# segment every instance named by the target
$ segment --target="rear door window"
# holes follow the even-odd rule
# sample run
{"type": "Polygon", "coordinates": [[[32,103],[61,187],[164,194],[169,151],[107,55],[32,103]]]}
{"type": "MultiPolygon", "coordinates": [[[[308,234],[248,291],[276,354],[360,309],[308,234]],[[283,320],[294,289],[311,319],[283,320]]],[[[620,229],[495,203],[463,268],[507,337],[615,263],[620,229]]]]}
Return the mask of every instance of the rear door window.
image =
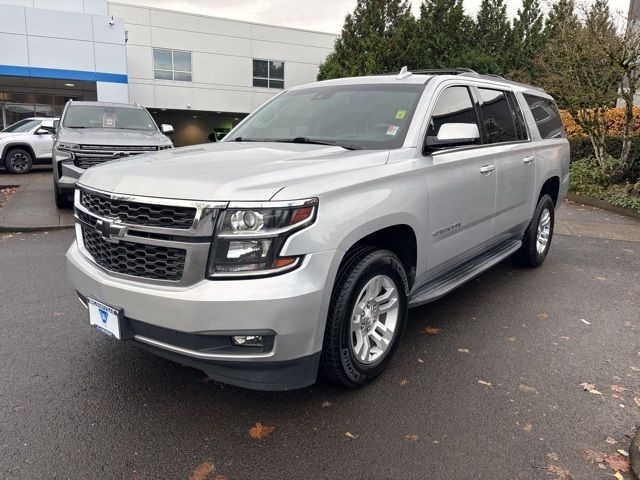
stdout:
{"type": "Polygon", "coordinates": [[[481,109],[486,137],[487,143],[492,144],[517,141],[521,139],[517,131],[513,113],[505,92],[492,89],[478,88],[481,104],[481,109]]]}
{"type": "Polygon", "coordinates": [[[565,138],[566,136],[559,112],[555,103],[551,100],[533,95],[527,94],[523,94],[535,120],[542,139],[565,138]]]}

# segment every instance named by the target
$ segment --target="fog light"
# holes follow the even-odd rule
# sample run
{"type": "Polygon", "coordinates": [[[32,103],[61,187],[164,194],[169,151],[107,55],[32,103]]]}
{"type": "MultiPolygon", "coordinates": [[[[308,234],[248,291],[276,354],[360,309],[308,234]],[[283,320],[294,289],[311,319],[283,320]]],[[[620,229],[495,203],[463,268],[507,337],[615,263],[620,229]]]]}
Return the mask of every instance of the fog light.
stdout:
{"type": "Polygon", "coordinates": [[[234,345],[242,346],[259,347],[263,346],[263,336],[246,335],[241,336],[233,336],[232,341],[234,345]]]}

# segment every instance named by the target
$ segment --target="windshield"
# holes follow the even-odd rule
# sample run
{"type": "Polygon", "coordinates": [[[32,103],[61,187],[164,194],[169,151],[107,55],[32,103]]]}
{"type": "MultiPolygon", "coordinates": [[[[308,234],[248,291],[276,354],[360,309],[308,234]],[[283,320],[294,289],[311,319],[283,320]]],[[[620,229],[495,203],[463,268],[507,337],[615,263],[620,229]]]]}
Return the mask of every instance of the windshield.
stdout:
{"type": "Polygon", "coordinates": [[[31,130],[40,124],[40,120],[30,119],[24,119],[13,124],[2,130],[2,132],[11,133],[18,133],[27,132],[31,130]]]}
{"type": "Polygon", "coordinates": [[[150,131],[156,131],[157,127],[154,121],[146,110],[137,108],[120,107],[97,105],[72,105],[68,106],[65,112],[63,126],[69,128],[93,128],[116,129],[124,129],[150,131]]]}
{"type": "Polygon", "coordinates": [[[295,141],[299,143],[323,142],[345,146],[345,148],[374,149],[390,149],[402,146],[419,98],[424,88],[423,84],[361,84],[349,85],[320,86],[285,92],[249,117],[223,141],[295,141]]]}

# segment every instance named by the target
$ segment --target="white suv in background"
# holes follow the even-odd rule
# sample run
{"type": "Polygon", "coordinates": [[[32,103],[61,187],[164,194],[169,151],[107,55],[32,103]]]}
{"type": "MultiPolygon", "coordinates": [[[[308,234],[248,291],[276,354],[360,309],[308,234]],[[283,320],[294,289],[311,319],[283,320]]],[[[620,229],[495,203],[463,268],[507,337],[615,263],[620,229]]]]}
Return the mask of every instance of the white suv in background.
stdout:
{"type": "Polygon", "coordinates": [[[57,118],[33,117],[18,121],[0,132],[0,164],[10,173],[22,174],[30,171],[33,165],[39,163],[50,163],[52,156],[54,122],[57,118]]]}

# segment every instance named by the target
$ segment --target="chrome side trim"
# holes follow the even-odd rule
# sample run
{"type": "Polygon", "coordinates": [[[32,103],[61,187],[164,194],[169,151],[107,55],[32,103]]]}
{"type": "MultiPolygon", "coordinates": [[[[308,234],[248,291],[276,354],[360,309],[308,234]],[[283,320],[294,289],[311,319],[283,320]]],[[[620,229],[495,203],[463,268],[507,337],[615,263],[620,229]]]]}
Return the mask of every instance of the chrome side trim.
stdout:
{"type": "Polygon", "coordinates": [[[139,335],[135,335],[134,339],[140,342],[162,349],[186,356],[203,360],[218,360],[259,359],[268,358],[273,356],[275,351],[275,347],[271,352],[254,354],[232,354],[206,353],[183,348],[162,342],[146,337],[139,335]]]}

